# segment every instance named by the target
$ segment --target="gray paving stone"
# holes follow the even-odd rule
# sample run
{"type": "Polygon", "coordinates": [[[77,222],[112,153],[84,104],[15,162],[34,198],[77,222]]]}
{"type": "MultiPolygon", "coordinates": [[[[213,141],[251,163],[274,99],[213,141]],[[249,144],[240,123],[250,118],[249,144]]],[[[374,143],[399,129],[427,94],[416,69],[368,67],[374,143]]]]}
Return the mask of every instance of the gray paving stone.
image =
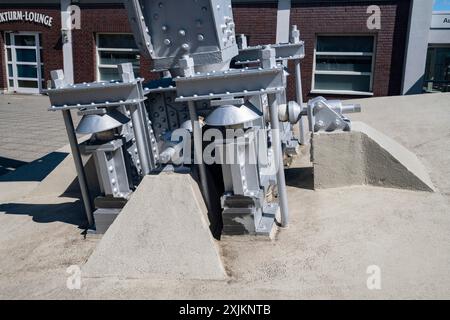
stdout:
{"type": "MultiPolygon", "coordinates": [[[[44,96],[10,95],[0,95],[0,157],[29,162],[40,158],[68,144],[62,115],[58,112],[52,112],[48,111],[49,103],[48,97],[44,96]]],[[[76,115],[73,115],[76,122],[78,121],[76,115]]]]}

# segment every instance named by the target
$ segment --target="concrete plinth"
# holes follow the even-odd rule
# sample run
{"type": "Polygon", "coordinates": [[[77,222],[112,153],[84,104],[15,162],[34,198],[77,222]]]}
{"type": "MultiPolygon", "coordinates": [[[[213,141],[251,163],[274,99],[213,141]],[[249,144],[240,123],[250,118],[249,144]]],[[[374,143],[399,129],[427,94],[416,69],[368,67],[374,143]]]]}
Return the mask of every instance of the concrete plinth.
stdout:
{"type": "Polygon", "coordinates": [[[100,277],[111,276],[123,278],[190,279],[226,279],[226,274],[220,256],[218,247],[210,232],[206,208],[196,181],[189,174],[163,173],[159,175],[145,177],[130,200],[106,233],[83,269],[83,275],[87,277],[100,277]]]}
{"type": "Polygon", "coordinates": [[[314,188],[319,189],[340,187],[354,185],[371,185],[421,191],[434,191],[433,185],[426,169],[415,155],[407,149],[392,139],[363,123],[354,121],[351,132],[319,133],[313,135],[312,144],[312,155],[314,166],[314,188]]]}

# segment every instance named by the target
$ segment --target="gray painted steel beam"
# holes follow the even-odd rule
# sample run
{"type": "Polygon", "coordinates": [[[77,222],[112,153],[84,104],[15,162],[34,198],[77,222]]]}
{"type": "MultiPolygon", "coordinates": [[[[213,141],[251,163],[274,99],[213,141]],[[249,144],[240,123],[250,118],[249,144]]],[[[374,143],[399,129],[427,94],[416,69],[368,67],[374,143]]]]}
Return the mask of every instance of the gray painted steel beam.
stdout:
{"type": "Polygon", "coordinates": [[[280,0],[278,1],[277,24],[276,43],[289,43],[290,20],[291,0],[280,0]]]}
{"type": "Polygon", "coordinates": [[[205,164],[203,160],[203,154],[202,141],[203,143],[202,134],[202,129],[200,125],[198,115],[196,111],[195,104],[193,101],[189,101],[188,104],[189,112],[192,124],[194,145],[194,158],[198,163],[201,186],[202,191],[204,198],[208,211],[212,210],[211,209],[209,191],[207,181],[207,177],[206,168],[205,164]]]}
{"type": "Polygon", "coordinates": [[[274,148],[275,157],[277,165],[277,183],[280,206],[281,214],[281,227],[288,227],[289,218],[288,199],[287,195],[286,186],[284,167],[283,155],[281,143],[280,130],[281,130],[278,116],[279,112],[278,103],[278,99],[276,95],[269,95],[269,101],[270,115],[272,134],[272,140],[274,148]]]}
{"type": "Polygon", "coordinates": [[[91,199],[83,164],[75,132],[75,130],[70,110],[63,110],[62,112],[70,145],[78,177],[78,181],[80,186],[81,193],[86,215],[88,222],[88,228],[93,228],[95,224],[92,207],[91,199]]]}

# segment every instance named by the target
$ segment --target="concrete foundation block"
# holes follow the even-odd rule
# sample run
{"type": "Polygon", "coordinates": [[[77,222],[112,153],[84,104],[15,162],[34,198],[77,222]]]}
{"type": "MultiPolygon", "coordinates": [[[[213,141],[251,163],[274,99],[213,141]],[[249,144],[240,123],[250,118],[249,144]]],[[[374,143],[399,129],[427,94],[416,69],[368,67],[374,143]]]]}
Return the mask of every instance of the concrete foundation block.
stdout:
{"type": "Polygon", "coordinates": [[[158,175],[145,177],[136,191],[104,236],[84,267],[83,274],[87,277],[109,277],[171,279],[226,279],[226,275],[219,251],[218,245],[211,235],[206,208],[197,183],[189,174],[163,173],[158,175]]]}
{"type": "Polygon", "coordinates": [[[361,122],[353,122],[352,132],[319,133],[313,134],[312,145],[312,158],[314,166],[314,185],[315,189],[331,188],[365,184],[377,186],[422,191],[434,191],[434,187],[426,169],[420,161],[417,156],[395,141],[380,132],[361,122]]]}
{"type": "Polygon", "coordinates": [[[120,213],[121,209],[97,209],[94,213],[95,227],[96,225],[95,233],[98,234],[105,234],[106,232],[115,220],[120,213]]]}

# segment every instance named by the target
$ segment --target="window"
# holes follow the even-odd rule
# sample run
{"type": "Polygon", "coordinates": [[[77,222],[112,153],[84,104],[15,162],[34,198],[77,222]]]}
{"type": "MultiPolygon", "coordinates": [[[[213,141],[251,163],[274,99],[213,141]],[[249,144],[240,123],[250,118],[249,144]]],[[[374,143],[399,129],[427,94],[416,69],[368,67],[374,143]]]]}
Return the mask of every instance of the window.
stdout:
{"type": "Polygon", "coordinates": [[[42,52],[42,34],[34,32],[4,32],[7,74],[8,82],[8,90],[23,93],[39,93],[44,86],[44,68],[42,52]]]}
{"type": "Polygon", "coordinates": [[[106,81],[119,80],[120,78],[118,71],[118,64],[127,63],[132,63],[134,68],[135,76],[139,77],[140,61],[140,54],[135,42],[133,35],[129,34],[97,34],[97,55],[98,75],[97,77],[99,81],[106,81]]]}
{"type": "Polygon", "coordinates": [[[428,51],[426,67],[425,76],[424,90],[427,92],[450,92],[450,47],[430,47],[428,51]]]}
{"type": "Polygon", "coordinates": [[[318,36],[315,53],[315,66],[313,76],[313,89],[311,93],[365,95],[372,95],[373,72],[374,58],[374,36],[318,36]]]}

